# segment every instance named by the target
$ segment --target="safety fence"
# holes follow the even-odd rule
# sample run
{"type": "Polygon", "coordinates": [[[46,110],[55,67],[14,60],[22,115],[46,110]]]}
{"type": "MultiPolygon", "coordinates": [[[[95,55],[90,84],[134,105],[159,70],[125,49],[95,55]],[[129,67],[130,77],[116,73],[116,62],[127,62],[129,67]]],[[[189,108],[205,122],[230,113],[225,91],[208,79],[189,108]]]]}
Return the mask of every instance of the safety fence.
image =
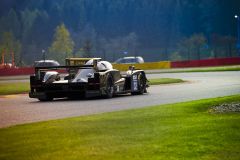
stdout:
{"type": "Polygon", "coordinates": [[[0,71],[0,76],[7,76],[22,75],[29,75],[34,73],[34,68],[32,67],[23,67],[19,68],[1,68],[0,71]]]}
{"type": "Polygon", "coordinates": [[[139,64],[113,64],[113,68],[123,71],[124,71],[128,70],[129,66],[133,66],[138,69],[148,70],[161,69],[169,69],[171,65],[170,62],[171,61],[162,61],[160,62],[150,62],[139,64]]]}
{"type": "MultiPolygon", "coordinates": [[[[209,59],[201,60],[181,61],[176,61],[172,62],[168,61],[154,62],[149,62],[141,64],[113,64],[113,68],[123,71],[124,71],[128,70],[129,66],[135,66],[135,68],[139,69],[148,70],[165,69],[174,68],[178,68],[197,67],[218,66],[233,65],[240,65],[240,57],[235,57],[237,58],[223,58],[209,59]]],[[[34,68],[32,67],[23,67],[21,68],[0,68],[0,76],[4,76],[23,75],[29,75],[34,73],[34,68]]],[[[65,71],[60,71],[63,72],[65,71]]]]}
{"type": "Polygon", "coordinates": [[[179,61],[171,62],[171,68],[179,68],[196,67],[200,67],[217,66],[234,65],[240,65],[240,57],[235,57],[233,58],[221,58],[209,59],[199,60],[183,61],[179,61]]]}

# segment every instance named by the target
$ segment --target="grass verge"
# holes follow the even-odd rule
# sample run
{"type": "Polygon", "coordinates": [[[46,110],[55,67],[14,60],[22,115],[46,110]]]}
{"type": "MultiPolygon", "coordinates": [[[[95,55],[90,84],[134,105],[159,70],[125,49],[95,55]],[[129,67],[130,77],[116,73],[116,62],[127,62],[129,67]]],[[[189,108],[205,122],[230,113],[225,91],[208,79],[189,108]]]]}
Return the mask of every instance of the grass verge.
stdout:
{"type": "Polygon", "coordinates": [[[29,91],[30,89],[29,82],[14,82],[12,83],[0,83],[0,95],[5,95],[16,94],[25,93],[29,91]]]}
{"type": "Polygon", "coordinates": [[[169,69],[160,71],[150,72],[152,71],[146,73],[151,74],[168,73],[176,73],[193,72],[214,72],[231,71],[240,71],[240,65],[236,65],[238,66],[224,66],[214,67],[210,67],[194,68],[187,68],[169,69]]]}
{"type": "Polygon", "coordinates": [[[185,82],[181,79],[167,78],[158,78],[156,79],[150,79],[149,82],[150,85],[154,85],[167,84],[176,83],[180,83],[185,82]]]}
{"type": "MultiPolygon", "coordinates": [[[[13,83],[0,83],[0,95],[7,95],[14,94],[25,93],[29,91],[30,89],[29,82],[15,82],[13,83]]],[[[164,78],[160,78],[158,79],[150,79],[150,85],[165,84],[173,83],[177,83],[184,82],[180,79],[164,78]]]]}
{"type": "Polygon", "coordinates": [[[71,118],[17,126],[0,129],[0,159],[16,160],[19,159],[30,160],[49,159],[53,160],[80,159],[97,160],[122,159],[131,160],[154,159],[167,159],[176,160],[180,159],[193,160],[213,160],[217,159],[226,160],[237,160],[240,156],[240,114],[236,113],[226,114],[208,114],[208,107],[222,103],[233,102],[240,102],[240,95],[227,97],[210,99],[174,104],[157,106],[140,109],[130,110],[83,117],[71,118]]]}

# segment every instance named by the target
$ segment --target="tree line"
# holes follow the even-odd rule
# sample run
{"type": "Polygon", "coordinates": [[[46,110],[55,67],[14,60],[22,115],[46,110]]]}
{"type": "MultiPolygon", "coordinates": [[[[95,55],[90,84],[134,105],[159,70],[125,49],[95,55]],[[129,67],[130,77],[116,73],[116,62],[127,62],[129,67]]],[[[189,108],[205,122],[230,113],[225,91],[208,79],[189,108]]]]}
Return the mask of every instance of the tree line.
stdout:
{"type": "Polygon", "coordinates": [[[232,0],[227,1],[223,0],[171,0],[167,1],[161,0],[105,0],[101,1],[95,0],[60,0],[56,1],[52,0],[2,0],[0,7],[0,49],[1,53],[5,53],[5,58],[8,62],[14,55],[17,65],[28,65],[32,64],[34,60],[42,59],[42,49],[46,50],[47,58],[59,59],[59,61],[68,56],[97,57],[101,57],[107,60],[113,61],[120,57],[127,55],[134,56],[138,55],[144,57],[147,61],[164,60],[178,60],[199,59],[213,57],[230,57],[237,56],[236,43],[236,21],[233,16],[239,12],[240,2],[232,0]]]}

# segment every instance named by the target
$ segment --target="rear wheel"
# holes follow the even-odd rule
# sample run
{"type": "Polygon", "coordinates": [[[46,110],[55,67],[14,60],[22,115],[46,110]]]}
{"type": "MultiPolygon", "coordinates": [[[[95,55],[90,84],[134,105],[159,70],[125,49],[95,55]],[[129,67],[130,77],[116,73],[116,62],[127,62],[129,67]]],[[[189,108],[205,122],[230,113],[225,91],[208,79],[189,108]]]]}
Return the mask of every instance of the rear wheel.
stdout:
{"type": "Polygon", "coordinates": [[[114,93],[114,88],[113,79],[110,75],[107,79],[106,86],[106,98],[112,98],[114,93]]]}

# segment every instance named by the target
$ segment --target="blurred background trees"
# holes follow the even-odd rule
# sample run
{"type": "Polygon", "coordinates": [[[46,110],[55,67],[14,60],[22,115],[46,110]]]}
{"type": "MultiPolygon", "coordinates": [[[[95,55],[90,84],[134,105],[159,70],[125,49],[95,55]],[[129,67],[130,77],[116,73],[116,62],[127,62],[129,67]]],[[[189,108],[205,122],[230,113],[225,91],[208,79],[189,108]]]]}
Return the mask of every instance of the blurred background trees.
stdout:
{"type": "Polygon", "coordinates": [[[66,25],[62,24],[58,26],[56,28],[53,41],[49,49],[48,48],[49,54],[49,58],[57,60],[60,64],[64,65],[65,61],[65,58],[72,57],[73,55],[74,44],[73,40],[72,40],[69,32],[65,26],[66,25]]]}
{"type": "Polygon", "coordinates": [[[0,41],[0,50],[2,54],[1,55],[1,62],[4,57],[4,63],[14,63],[16,65],[20,65],[21,63],[20,55],[21,49],[21,44],[14,36],[12,32],[3,32],[0,41]]]}
{"type": "Polygon", "coordinates": [[[31,65],[35,60],[42,59],[42,49],[48,50],[47,57],[62,61],[61,59],[67,56],[86,57],[102,57],[108,60],[113,61],[120,57],[127,56],[143,56],[146,61],[154,61],[176,59],[187,60],[219,57],[230,57],[237,56],[236,43],[237,25],[233,15],[239,14],[240,1],[232,0],[167,0],[113,0],[90,1],[88,0],[20,0],[0,0],[0,21],[1,53],[5,42],[4,34],[7,32],[11,33],[15,42],[16,58],[19,64],[23,63],[31,65]],[[69,32],[69,43],[65,49],[60,45],[56,47],[58,43],[56,37],[56,28],[64,24],[65,31],[69,32]]]}

